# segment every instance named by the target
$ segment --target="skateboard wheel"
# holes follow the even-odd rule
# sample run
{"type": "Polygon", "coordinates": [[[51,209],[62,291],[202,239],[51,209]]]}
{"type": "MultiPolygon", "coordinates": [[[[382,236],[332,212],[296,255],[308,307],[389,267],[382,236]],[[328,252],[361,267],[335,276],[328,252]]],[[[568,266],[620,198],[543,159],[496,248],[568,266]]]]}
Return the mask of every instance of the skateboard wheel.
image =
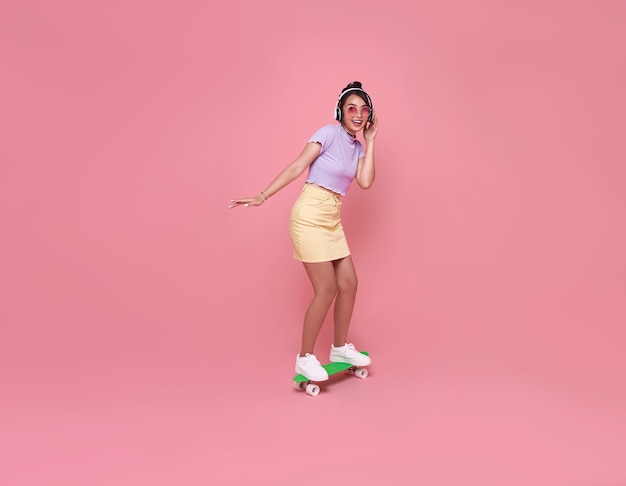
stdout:
{"type": "Polygon", "coordinates": [[[315,397],[316,396],[320,393],[320,388],[318,385],[312,384],[308,384],[306,387],[306,393],[311,396],[315,397]]]}
{"type": "Polygon", "coordinates": [[[368,370],[364,368],[358,368],[355,372],[355,376],[356,376],[361,379],[365,379],[368,375],[368,370]]]}
{"type": "Polygon", "coordinates": [[[295,382],[294,380],[293,384],[295,389],[299,391],[304,391],[306,388],[307,383],[305,382],[295,382]]]}

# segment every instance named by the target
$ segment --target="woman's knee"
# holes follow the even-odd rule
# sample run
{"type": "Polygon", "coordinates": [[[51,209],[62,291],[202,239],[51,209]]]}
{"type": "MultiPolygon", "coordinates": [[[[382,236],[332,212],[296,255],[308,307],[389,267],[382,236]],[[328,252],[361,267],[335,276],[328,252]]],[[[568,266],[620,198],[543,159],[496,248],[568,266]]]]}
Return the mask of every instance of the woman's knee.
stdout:
{"type": "Polygon", "coordinates": [[[345,278],[341,279],[338,283],[338,292],[345,294],[356,294],[358,287],[358,279],[355,275],[349,278],[345,278]]]}
{"type": "Polygon", "coordinates": [[[338,292],[337,286],[331,283],[321,285],[315,288],[315,298],[331,301],[335,298],[338,292]]]}

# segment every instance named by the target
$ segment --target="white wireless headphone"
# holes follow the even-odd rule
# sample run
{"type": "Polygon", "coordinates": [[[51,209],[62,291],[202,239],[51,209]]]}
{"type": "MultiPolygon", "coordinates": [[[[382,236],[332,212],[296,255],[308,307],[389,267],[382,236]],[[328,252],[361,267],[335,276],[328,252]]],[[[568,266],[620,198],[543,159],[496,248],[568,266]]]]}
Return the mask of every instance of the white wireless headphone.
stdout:
{"type": "Polygon", "coordinates": [[[369,106],[371,110],[368,119],[369,123],[373,120],[374,110],[373,105],[370,96],[361,88],[349,88],[343,91],[342,91],[340,95],[337,100],[334,112],[335,121],[336,120],[341,122],[343,119],[343,113],[340,107],[340,102],[343,97],[348,93],[352,91],[358,91],[363,93],[366,97],[368,102],[368,106],[369,106]]]}

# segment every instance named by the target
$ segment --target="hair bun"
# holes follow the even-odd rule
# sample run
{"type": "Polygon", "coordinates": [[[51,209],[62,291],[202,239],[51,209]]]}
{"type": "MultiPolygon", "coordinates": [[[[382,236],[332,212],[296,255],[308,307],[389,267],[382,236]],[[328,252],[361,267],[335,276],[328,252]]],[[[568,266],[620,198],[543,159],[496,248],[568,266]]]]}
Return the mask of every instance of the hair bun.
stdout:
{"type": "Polygon", "coordinates": [[[362,89],[362,83],[358,81],[354,81],[346,86],[344,89],[344,91],[351,88],[355,88],[362,89]]]}

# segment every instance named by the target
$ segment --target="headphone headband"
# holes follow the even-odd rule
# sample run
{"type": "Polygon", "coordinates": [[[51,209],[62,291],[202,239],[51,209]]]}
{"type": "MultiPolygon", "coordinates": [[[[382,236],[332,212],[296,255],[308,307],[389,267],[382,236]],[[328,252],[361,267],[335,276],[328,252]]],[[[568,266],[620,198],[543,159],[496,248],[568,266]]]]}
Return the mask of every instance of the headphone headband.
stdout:
{"type": "Polygon", "coordinates": [[[357,91],[363,93],[367,100],[368,105],[371,109],[370,115],[367,120],[371,122],[373,118],[374,110],[372,102],[370,97],[366,91],[361,88],[354,87],[343,90],[337,100],[335,108],[335,119],[341,122],[343,119],[343,114],[340,108],[340,102],[348,92],[357,91]]]}

